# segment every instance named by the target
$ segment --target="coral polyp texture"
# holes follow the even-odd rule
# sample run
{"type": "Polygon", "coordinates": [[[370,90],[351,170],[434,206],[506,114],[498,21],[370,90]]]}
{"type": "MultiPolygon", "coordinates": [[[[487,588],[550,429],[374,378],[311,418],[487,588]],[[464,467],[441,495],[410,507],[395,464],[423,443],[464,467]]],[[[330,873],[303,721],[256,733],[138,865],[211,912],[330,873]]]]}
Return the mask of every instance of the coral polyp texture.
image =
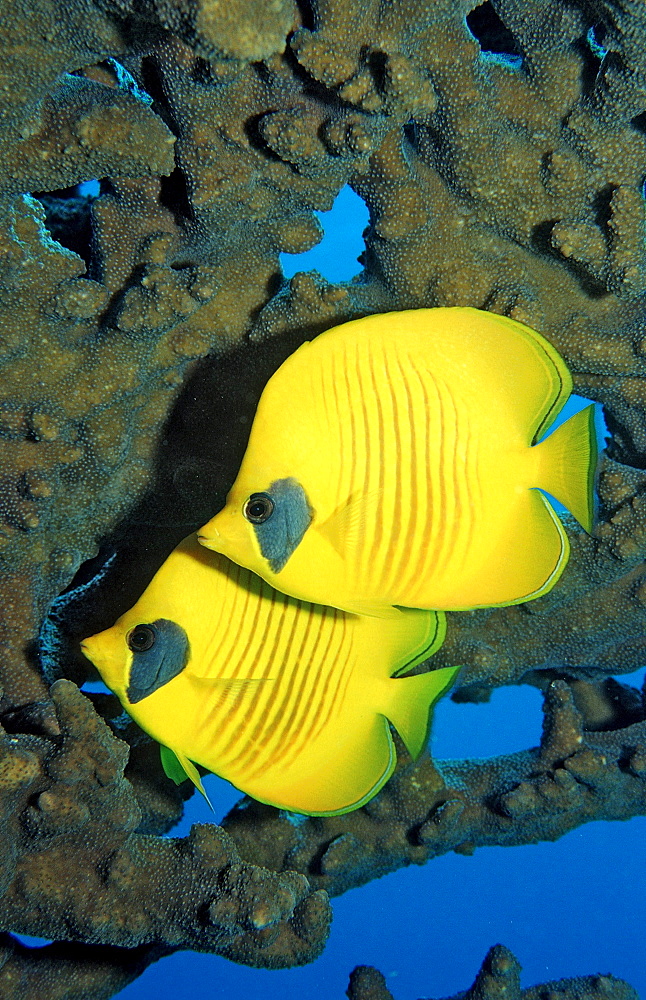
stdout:
{"type": "MultiPolygon", "coordinates": [[[[236,962],[275,968],[307,962],[322,952],[329,924],[328,896],[446,851],[551,840],[587,821],[646,814],[646,718],[643,695],[613,678],[643,665],[646,597],[646,314],[644,164],[646,160],[646,11],[638,0],[486,0],[299,0],[66,0],[7,0],[0,43],[0,596],[1,769],[0,991],[8,1000],[111,997],[157,959],[181,947],[216,952],[236,962]],[[455,698],[483,702],[498,685],[532,683],[545,693],[545,724],[541,747],[486,761],[410,762],[402,750],[397,773],[375,800],[349,816],[293,823],[271,807],[245,803],[217,826],[195,826],[187,839],[163,838],[181,816],[184,796],[163,775],[153,748],[108,695],[82,695],[75,685],[93,677],[76,641],[109,624],[134,601],[174,544],[217,511],[235,474],[258,396],[270,374],[298,343],[350,318],[385,310],[449,305],[475,306],[525,321],[555,344],[572,372],[577,391],[603,404],[610,436],[600,472],[598,523],[591,538],[569,524],[573,558],[557,588],[531,605],[452,615],[437,665],[464,664],[455,698]],[[284,281],[278,255],[311,249],[323,236],[315,211],[327,209],[349,183],[371,211],[360,277],[334,286],[313,271],[284,281]],[[34,951],[9,936],[11,931],[49,937],[56,943],[34,951]]],[[[469,996],[633,997],[629,987],[607,975],[519,991],[514,956],[494,948],[469,996]]],[[[375,970],[353,973],[351,997],[389,997],[375,970]]]]}

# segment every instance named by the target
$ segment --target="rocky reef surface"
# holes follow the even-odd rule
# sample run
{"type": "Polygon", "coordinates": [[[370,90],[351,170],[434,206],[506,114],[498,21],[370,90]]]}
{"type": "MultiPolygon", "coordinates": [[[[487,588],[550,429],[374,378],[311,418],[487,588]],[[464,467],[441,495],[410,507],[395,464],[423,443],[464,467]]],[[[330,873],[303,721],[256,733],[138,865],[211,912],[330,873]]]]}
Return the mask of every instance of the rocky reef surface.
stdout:
{"type": "MultiPolygon", "coordinates": [[[[646,12],[638,0],[284,0],[5,0],[0,55],[0,682],[0,930],[0,993],[9,1000],[111,997],[155,960],[181,947],[212,951],[244,964],[277,968],[308,962],[324,948],[330,916],[328,896],[443,852],[551,840],[591,819],[624,819],[646,813],[646,707],[644,694],[612,678],[644,664],[646,593],[646,270],[644,181],[646,158],[646,12]],[[352,815],[292,824],[281,812],[246,801],[217,826],[195,826],[188,838],[168,838],[189,791],[168,784],[152,747],[133,724],[124,726],[113,697],[78,692],[93,672],[77,651],[78,638],[107,625],[130,604],[176,542],[220,507],[238,464],[257,399],[267,377],[298,343],[343,320],[377,311],[435,305],[471,305],[512,316],[542,331],[564,355],[579,392],[603,404],[610,435],[599,478],[599,511],[592,538],[571,525],[572,561],[555,591],[527,606],[452,615],[438,665],[464,663],[455,699],[483,702],[498,685],[534,684],[545,693],[545,725],[540,747],[486,761],[406,760],[377,799],[352,815]],[[370,208],[360,277],[334,286],[312,271],[284,281],[278,254],[304,252],[323,236],[315,211],[328,209],[349,183],[370,208]],[[36,950],[20,946],[10,931],[47,936],[57,943],[36,950]]],[[[633,997],[630,988],[606,975],[519,991],[514,956],[493,948],[468,997],[633,997]]],[[[375,970],[354,972],[350,997],[389,997],[375,970]]]]}

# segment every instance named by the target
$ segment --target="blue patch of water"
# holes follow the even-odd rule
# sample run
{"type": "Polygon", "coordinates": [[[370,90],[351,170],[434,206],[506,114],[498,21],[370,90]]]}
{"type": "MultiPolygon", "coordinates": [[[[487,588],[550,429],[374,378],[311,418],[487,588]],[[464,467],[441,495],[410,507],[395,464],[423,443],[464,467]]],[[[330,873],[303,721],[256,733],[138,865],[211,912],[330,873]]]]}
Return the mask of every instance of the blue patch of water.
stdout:
{"type": "Polygon", "coordinates": [[[310,250],[300,254],[280,254],[280,260],[285,277],[290,278],[299,271],[316,270],[330,282],[348,281],[363,270],[356,259],[365,249],[363,232],[368,223],[369,217],[368,209],[362,200],[349,186],[345,186],[338,195],[331,210],[327,212],[316,212],[325,232],[323,240],[316,246],[310,250]]]}
{"type": "Polygon", "coordinates": [[[86,198],[95,198],[99,196],[100,190],[100,181],[93,179],[79,184],[77,189],[79,196],[86,198]]]}

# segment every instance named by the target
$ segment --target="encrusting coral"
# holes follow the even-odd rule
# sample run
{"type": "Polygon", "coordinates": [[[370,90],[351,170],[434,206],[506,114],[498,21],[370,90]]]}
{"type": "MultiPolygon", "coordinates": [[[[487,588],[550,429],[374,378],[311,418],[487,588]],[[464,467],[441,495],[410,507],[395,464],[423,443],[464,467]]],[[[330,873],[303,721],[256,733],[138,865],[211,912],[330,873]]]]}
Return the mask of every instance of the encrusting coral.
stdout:
{"type": "MultiPolygon", "coordinates": [[[[0,551],[2,727],[0,927],[60,941],[37,952],[4,939],[0,985],[7,998],[110,997],[154,960],[180,946],[211,950],[251,965],[286,966],[314,958],[325,944],[329,915],[325,896],[446,851],[551,839],[588,820],[646,814],[646,730],[643,695],[609,678],[642,665],[644,646],[646,496],[644,168],[646,157],[646,15],[640,2],[506,0],[299,0],[143,0],[12,0],[4,4],[0,67],[0,551]],[[464,665],[455,698],[482,701],[499,684],[533,683],[545,692],[546,724],[540,748],[484,762],[406,761],[376,800],[350,816],[294,824],[265,805],[234,809],[221,828],[197,827],[186,840],[161,839],[181,814],[182,802],[134,725],[122,727],[113,698],[81,695],[74,686],[91,675],[74,644],[128,608],[174,543],[217,510],[236,471],[255,404],[266,378],[298,343],[347,318],[390,309],[459,304],[499,311],[532,325],[554,343],[572,371],[577,391],[603,403],[610,436],[599,480],[598,525],[591,539],[569,525],[573,557],[557,589],[530,605],[450,616],[447,640],[435,663],[464,665]],[[312,272],[283,281],[278,254],[308,250],[323,234],[313,210],[326,210],[349,182],[371,210],[361,278],[335,286],[312,272]]],[[[550,996],[629,996],[623,984],[606,978],[603,987],[549,984],[550,996]]]]}

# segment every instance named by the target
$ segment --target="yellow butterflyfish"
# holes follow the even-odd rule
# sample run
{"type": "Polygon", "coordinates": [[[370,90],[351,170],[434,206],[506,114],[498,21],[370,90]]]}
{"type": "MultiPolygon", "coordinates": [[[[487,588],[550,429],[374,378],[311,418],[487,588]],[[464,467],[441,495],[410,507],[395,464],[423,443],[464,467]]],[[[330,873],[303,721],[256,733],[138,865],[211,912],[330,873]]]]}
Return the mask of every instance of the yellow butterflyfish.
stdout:
{"type": "Polygon", "coordinates": [[[112,627],[85,640],[81,648],[139,726],[163,746],[162,760],[170,776],[185,774],[202,788],[196,764],[215,772],[260,801],[301,813],[320,815],[341,813],[357,808],[373,797],[391,775],[396,759],[390,721],[413,756],[418,756],[426,742],[431,707],[452,681],[457,668],[445,668],[406,677],[395,676],[431,655],[444,640],[444,615],[412,610],[396,620],[370,619],[287,597],[247,570],[200,546],[194,535],[183,541],[168,557],[138,601],[112,627]]]}
{"type": "Polygon", "coordinates": [[[568,562],[569,548],[566,532],[544,491],[563,503],[586,530],[591,530],[596,447],[592,405],[576,414],[542,440],[572,390],[571,378],[565,363],[547,340],[523,324],[490,312],[456,307],[406,311],[368,316],[329,330],[293,353],[270,379],[260,399],[243,462],[224,508],[197,533],[200,542],[261,576],[273,586],[295,597],[366,615],[397,615],[393,606],[450,610],[517,604],[543,595],[553,587],[568,562]]]}

